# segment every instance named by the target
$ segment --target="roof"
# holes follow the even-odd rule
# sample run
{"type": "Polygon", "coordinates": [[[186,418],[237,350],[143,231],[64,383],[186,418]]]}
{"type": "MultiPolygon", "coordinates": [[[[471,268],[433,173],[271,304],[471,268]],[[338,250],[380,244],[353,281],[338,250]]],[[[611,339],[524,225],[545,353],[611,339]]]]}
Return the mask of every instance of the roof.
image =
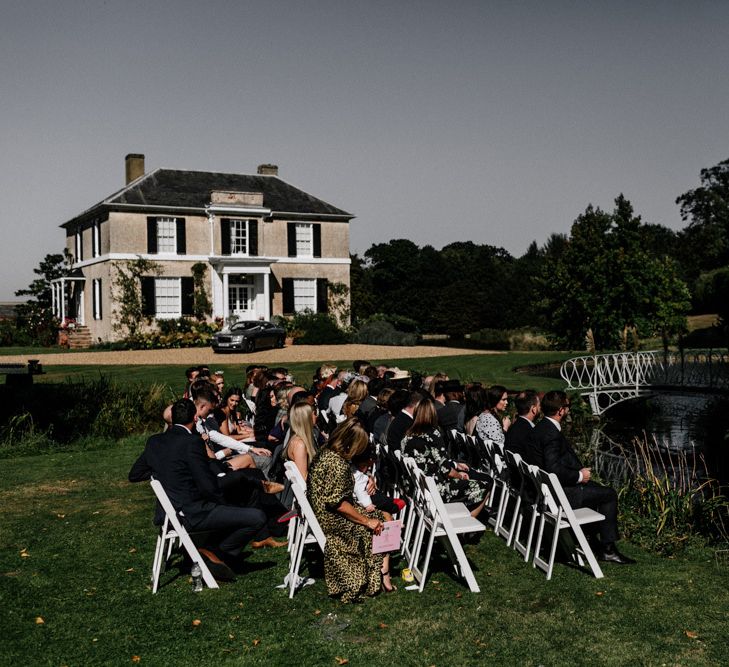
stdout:
{"type": "Polygon", "coordinates": [[[157,169],[146,174],[62,225],[63,227],[104,210],[127,209],[133,207],[145,208],[168,207],[174,209],[192,208],[201,210],[210,202],[212,191],[243,192],[261,192],[263,196],[263,206],[275,213],[291,213],[305,215],[323,215],[352,219],[353,215],[307,193],[272,175],[249,175],[181,170],[157,169]]]}

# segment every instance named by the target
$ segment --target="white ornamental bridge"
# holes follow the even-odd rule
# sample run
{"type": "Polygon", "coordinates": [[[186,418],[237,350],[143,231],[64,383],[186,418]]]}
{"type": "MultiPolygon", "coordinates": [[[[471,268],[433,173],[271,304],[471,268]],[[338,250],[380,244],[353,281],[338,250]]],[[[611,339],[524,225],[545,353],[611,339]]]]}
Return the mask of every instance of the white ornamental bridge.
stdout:
{"type": "Polygon", "coordinates": [[[567,384],[566,390],[578,392],[589,400],[593,415],[600,415],[617,403],[653,393],[659,389],[668,390],[681,388],[716,391],[729,391],[729,355],[726,351],[704,350],[685,350],[677,352],[649,351],[586,355],[567,360],[561,366],[560,375],[567,384]]]}

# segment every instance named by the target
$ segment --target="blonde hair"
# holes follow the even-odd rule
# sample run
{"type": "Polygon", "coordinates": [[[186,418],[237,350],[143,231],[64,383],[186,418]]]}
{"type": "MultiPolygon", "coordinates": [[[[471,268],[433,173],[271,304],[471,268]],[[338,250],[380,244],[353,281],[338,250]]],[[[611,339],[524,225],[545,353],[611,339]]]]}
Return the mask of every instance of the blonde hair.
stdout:
{"type": "Polygon", "coordinates": [[[314,444],[313,421],[313,409],[307,402],[299,402],[290,408],[289,413],[289,423],[291,431],[291,435],[287,443],[283,458],[289,459],[289,448],[291,441],[294,436],[298,436],[303,441],[307,455],[308,460],[310,463],[316,453],[316,449],[314,444]]]}
{"type": "Polygon", "coordinates": [[[369,443],[369,437],[367,432],[363,427],[358,418],[352,418],[338,425],[332,433],[328,443],[328,448],[340,456],[344,460],[349,461],[355,456],[365,451],[369,443]]]}
{"type": "Polygon", "coordinates": [[[367,383],[361,380],[355,380],[351,382],[347,391],[347,400],[351,402],[359,404],[368,396],[367,383]]]}

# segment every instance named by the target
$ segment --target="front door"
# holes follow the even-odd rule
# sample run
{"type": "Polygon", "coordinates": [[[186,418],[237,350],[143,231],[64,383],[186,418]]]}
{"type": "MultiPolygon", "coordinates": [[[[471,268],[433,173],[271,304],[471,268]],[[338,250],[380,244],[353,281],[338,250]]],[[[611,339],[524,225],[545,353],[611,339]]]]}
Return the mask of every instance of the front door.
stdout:
{"type": "Polygon", "coordinates": [[[255,305],[253,284],[248,283],[230,283],[229,288],[228,300],[229,306],[229,315],[234,316],[239,320],[255,319],[255,305]]]}

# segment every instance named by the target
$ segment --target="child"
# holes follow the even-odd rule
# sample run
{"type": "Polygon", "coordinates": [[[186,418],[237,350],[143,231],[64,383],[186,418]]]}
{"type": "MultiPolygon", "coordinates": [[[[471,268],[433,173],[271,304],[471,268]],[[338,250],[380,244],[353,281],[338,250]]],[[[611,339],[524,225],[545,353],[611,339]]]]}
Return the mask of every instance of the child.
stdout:
{"type": "Polygon", "coordinates": [[[378,509],[394,515],[405,507],[405,502],[398,498],[392,498],[377,490],[371,495],[367,493],[367,488],[370,478],[368,474],[376,460],[376,455],[373,448],[370,447],[361,454],[354,457],[351,465],[354,478],[354,493],[356,502],[368,512],[378,509]]]}

